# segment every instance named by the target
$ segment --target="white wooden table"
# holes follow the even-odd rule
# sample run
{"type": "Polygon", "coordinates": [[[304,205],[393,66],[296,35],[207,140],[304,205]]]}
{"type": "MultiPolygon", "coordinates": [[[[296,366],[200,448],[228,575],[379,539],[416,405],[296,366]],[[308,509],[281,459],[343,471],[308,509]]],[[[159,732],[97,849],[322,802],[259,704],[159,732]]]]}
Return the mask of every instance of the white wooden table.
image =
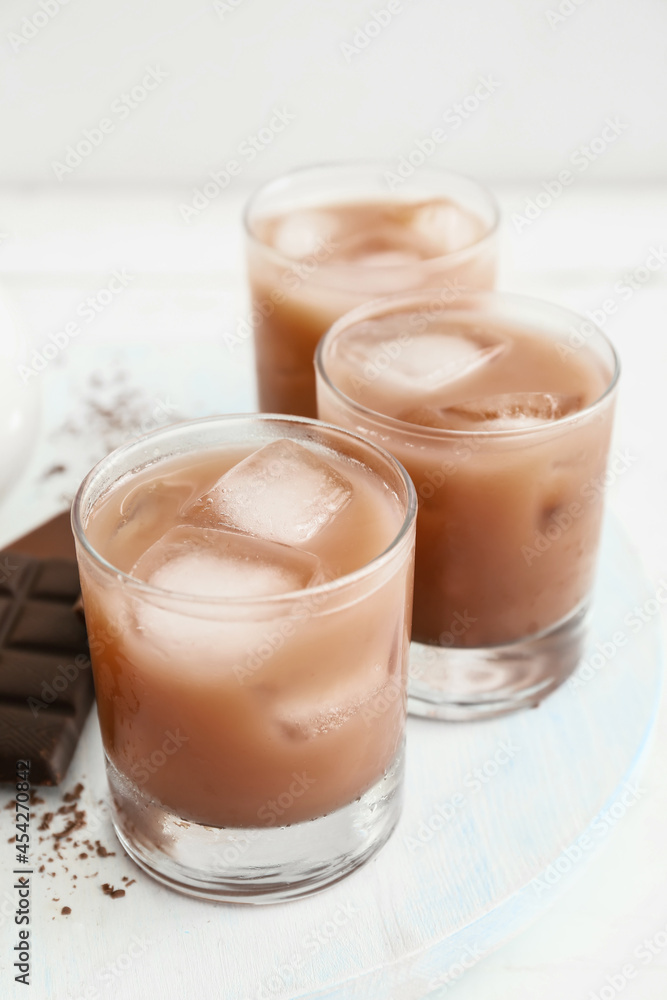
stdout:
{"type": "MultiPolygon", "coordinates": [[[[151,883],[122,855],[81,861],[77,889],[73,888],[74,865],[48,865],[35,892],[33,997],[311,996],[416,998],[448,977],[447,996],[476,997],[588,996],[629,962],[638,967],[623,996],[664,999],[667,981],[667,949],[644,963],[633,952],[667,925],[665,840],[667,815],[660,784],[665,772],[655,749],[634,796],[619,787],[639,752],[656,700],[656,615],[613,663],[581,688],[566,687],[537,711],[478,726],[448,727],[412,720],[407,811],[394,839],[371,865],[323,895],[278,909],[221,908],[180,898],[151,883]],[[502,740],[530,749],[496,772],[493,761],[502,740]],[[440,831],[437,819],[461,788],[466,806],[440,831]],[[551,911],[492,956],[481,957],[553,902],[551,911]],[[474,767],[486,767],[494,776],[474,795],[465,780],[474,767]],[[138,880],[114,901],[98,888],[102,881],[121,886],[123,877],[138,880]],[[590,826],[602,807],[618,812],[603,836],[590,826]],[[581,860],[561,853],[588,828],[593,846],[580,846],[581,860]],[[555,861],[563,869],[544,892],[536,881],[555,861]]],[[[175,219],[174,200],[70,198],[0,198],[0,211],[11,240],[0,247],[0,276],[38,343],[77,314],[84,298],[99,293],[114,270],[126,269],[127,287],[40,376],[44,411],[40,440],[22,478],[0,508],[0,545],[56,509],[97,456],[147,422],[253,406],[249,340],[230,354],[221,334],[238,329],[244,306],[237,200],[217,203],[198,227],[182,227],[175,219]],[[119,403],[118,429],[110,435],[94,401],[119,403]]],[[[595,196],[578,190],[519,236],[510,217],[529,192],[508,191],[503,199],[506,216],[503,287],[553,298],[577,309],[593,309],[618,299],[606,326],[620,348],[625,368],[617,438],[637,459],[609,496],[645,557],[647,582],[640,601],[649,601],[667,567],[667,541],[658,496],[667,478],[660,404],[666,351],[663,330],[667,267],[626,300],[614,286],[626,271],[636,271],[665,231],[667,196],[656,191],[640,197],[620,191],[595,196]]],[[[91,718],[65,788],[82,776],[93,838],[115,849],[102,799],[104,784],[96,722],[91,718]]],[[[611,577],[603,609],[622,621],[639,599],[642,574],[615,537],[606,550],[611,577]]],[[[0,973],[4,989],[11,936],[0,895],[0,973]]],[[[603,613],[596,621],[603,642],[609,625],[603,613]]],[[[3,872],[11,859],[2,836],[3,872]]],[[[1,812],[3,834],[10,814],[1,812]]],[[[658,726],[657,747],[666,741],[658,726]]]]}

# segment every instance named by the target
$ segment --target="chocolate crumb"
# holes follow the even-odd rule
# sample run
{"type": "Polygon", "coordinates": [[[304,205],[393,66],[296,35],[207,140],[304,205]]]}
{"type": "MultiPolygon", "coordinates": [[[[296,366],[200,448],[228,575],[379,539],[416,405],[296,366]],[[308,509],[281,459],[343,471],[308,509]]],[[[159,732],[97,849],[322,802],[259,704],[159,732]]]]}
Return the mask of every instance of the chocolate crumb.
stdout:
{"type": "Polygon", "coordinates": [[[16,839],[16,836],[11,836],[13,837],[8,838],[8,843],[14,843],[16,839]]]}
{"type": "Polygon", "coordinates": [[[45,870],[45,865],[41,865],[39,869],[39,873],[43,873],[45,870]]]}
{"type": "Polygon", "coordinates": [[[103,883],[102,888],[103,892],[111,898],[116,899],[125,896],[125,889],[117,889],[112,885],[108,883],[103,883]]]}
{"type": "Polygon", "coordinates": [[[71,908],[67,906],[63,906],[61,910],[61,915],[68,915],[72,913],[71,908]]]}
{"type": "Polygon", "coordinates": [[[81,796],[84,787],[82,783],[77,783],[74,789],[70,792],[64,794],[63,798],[65,802],[78,802],[81,796]]]}
{"type": "Polygon", "coordinates": [[[57,464],[52,466],[42,474],[42,479],[46,479],[59,474],[66,472],[66,467],[61,464],[57,464]]]}
{"type": "Polygon", "coordinates": [[[108,850],[98,839],[95,843],[95,849],[98,856],[101,857],[115,856],[115,852],[108,850]]]}
{"type": "Polygon", "coordinates": [[[79,854],[79,859],[82,860],[88,858],[88,856],[89,856],[87,852],[83,852],[79,854]]]}
{"type": "Polygon", "coordinates": [[[50,824],[54,817],[54,812],[46,812],[42,818],[41,823],[38,828],[39,831],[44,831],[49,829],[50,824]]]}
{"type": "Polygon", "coordinates": [[[85,812],[76,810],[74,813],[74,818],[67,823],[63,830],[53,834],[54,841],[58,841],[65,837],[69,838],[72,832],[85,826],[86,816],[85,812]]]}

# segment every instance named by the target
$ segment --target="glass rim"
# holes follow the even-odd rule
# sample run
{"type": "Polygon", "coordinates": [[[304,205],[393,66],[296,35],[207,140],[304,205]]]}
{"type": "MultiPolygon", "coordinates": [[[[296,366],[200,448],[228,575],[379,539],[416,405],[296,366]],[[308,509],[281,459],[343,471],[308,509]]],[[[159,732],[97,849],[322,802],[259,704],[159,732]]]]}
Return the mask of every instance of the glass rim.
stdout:
{"type": "MultiPolygon", "coordinates": [[[[286,268],[295,267],[310,255],[299,258],[290,257],[261,240],[251,226],[250,217],[259,199],[272,189],[285,185],[293,179],[321,171],[362,170],[367,169],[388,170],[396,164],[387,159],[377,158],[324,161],[301,166],[277,175],[259,185],[246,201],[242,216],[243,228],[248,239],[261,248],[274,262],[278,261],[286,268]]],[[[436,164],[417,168],[415,172],[422,174],[430,173],[470,184],[487,202],[492,214],[492,221],[479,238],[459,249],[408,264],[368,265],[369,273],[396,273],[407,268],[423,268],[445,262],[454,265],[491,241],[497,235],[501,217],[499,203],[490,189],[474,177],[441,167],[436,164]]],[[[401,199],[389,196],[388,201],[401,199]]],[[[317,277],[310,275],[311,280],[317,277]]]]}
{"type": "MultiPolygon", "coordinates": [[[[180,421],[157,428],[117,447],[93,466],[78,487],[71,509],[71,525],[75,537],[89,558],[105,572],[143,595],[201,606],[231,607],[276,606],[291,603],[304,596],[334,594],[362,581],[389,563],[415,523],[417,510],[417,498],[414,484],[401,462],[385,449],[354,432],[317,419],[290,415],[255,413],[235,413],[210,416],[180,421]],[[358,569],[315,586],[273,595],[253,596],[211,596],[183,593],[154,586],[138,579],[121,570],[106,559],[93,547],[86,535],[82,517],[82,509],[87,495],[110,462],[163,435],[190,427],[202,427],[208,424],[230,424],[234,422],[269,423],[275,422],[310,426],[350,438],[373,452],[392,468],[406,488],[405,511],[401,525],[387,547],[358,569]]],[[[153,464],[157,465],[162,460],[158,458],[153,464]]]]}
{"type": "Polygon", "coordinates": [[[550,310],[565,318],[588,323],[602,340],[610,352],[612,360],[612,371],[604,391],[592,402],[582,409],[555,420],[527,427],[519,427],[494,430],[450,429],[425,426],[410,423],[365,406],[343,392],[332,380],[325,366],[325,352],[342,331],[363,320],[390,313],[390,307],[405,303],[436,302],[438,298],[437,289],[422,289],[408,292],[401,292],[375,299],[354,308],[335,321],[318,343],[314,361],[316,372],[338,400],[343,402],[350,410],[383,426],[429,440],[464,439],[515,439],[525,435],[537,435],[575,423],[600,408],[617,387],[621,368],[619,355],[613,343],[600,327],[580,314],[549,300],[513,293],[499,292],[494,290],[465,292],[450,303],[440,302],[442,311],[456,311],[456,302],[526,304],[543,311],[550,310]]]}

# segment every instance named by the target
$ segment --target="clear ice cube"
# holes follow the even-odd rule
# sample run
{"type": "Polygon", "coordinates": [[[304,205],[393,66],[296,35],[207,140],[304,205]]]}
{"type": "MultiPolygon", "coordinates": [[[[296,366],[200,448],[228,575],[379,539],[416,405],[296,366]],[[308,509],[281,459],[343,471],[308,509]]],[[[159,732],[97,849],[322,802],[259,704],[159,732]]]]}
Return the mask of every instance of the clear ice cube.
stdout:
{"type": "MultiPolygon", "coordinates": [[[[196,489],[194,484],[181,478],[172,479],[167,476],[148,485],[141,484],[128,492],[121,505],[119,519],[114,529],[112,538],[119,551],[135,554],[145,549],[159,539],[164,532],[165,521],[169,522],[180,509],[188,505],[196,496],[196,489]]],[[[120,565],[121,570],[129,569],[129,566],[120,565]]]]}
{"type": "Polygon", "coordinates": [[[341,236],[336,254],[337,261],[346,261],[362,267],[385,268],[410,265],[419,262],[433,255],[433,247],[405,226],[385,222],[368,231],[354,232],[341,236]]]}
{"type": "Polygon", "coordinates": [[[444,201],[432,201],[412,206],[411,229],[421,238],[428,241],[432,249],[430,255],[435,256],[455,251],[471,245],[479,239],[482,227],[479,219],[456,204],[444,201]]]}
{"type": "Polygon", "coordinates": [[[328,463],[304,446],[287,439],[279,439],[259,449],[225,473],[210,491],[193,504],[186,515],[197,523],[215,526],[224,526],[284,545],[302,546],[327,527],[352,499],[353,485],[328,463]]]}
{"type": "Polygon", "coordinates": [[[158,588],[171,592],[212,598],[229,597],[265,597],[307,588],[323,578],[319,559],[313,554],[278,543],[228,530],[181,525],[170,529],[142,555],[132,568],[131,575],[158,588]]]}
{"type": "Polygon", "coordinates": [[[408,316],[396,314],[354,329],[354,341],[351,336],[344,344],[346,357],[354,364],[360,376],[370,382],[377,380],[399,398],[412,399],[426,393],[434,393],[467,376],[481,366],[489,363],[505,349],[505,342],[482,333],[477,334],[467,329],[455,332],[434,329],[430,332],[415,332],[408,316]]]}
{"type": "Polygon", "coordinates": [[[273,229],[272,240],[274,247],[287,258],[301,260],[328,245],[339,229],[339,223],[335,213],[313,208],[313,209],[292,212],[279,219],[273,229]]]}
{"type": "Polygon", "coordinates": [[[452,430],[489,431],[520,429],[556,421],[577,412],[583,406],[580,396],[557,393],[523,392],[482,397],[451,406],[438,408],[425,406],[405,410],[398,415],[400,419],[419,425],[452,430]]]}
{"type": "MultiPolygon", "coordinates": [[[[127,631],[126,640],[133,648],[138,661],[147,664],[173,664],[182,668],[184,654],[193,677],[224,668],[229,677],[239,681],[238,671],[264,640],[266,622],[255,622],[251,612],[241,607],[231,616],[228,610],[205,602],[206,598],[236,597],[259,598],[287,593],[316,585],[324,580],[319,558],[304,551],[232,531],[180,525],[169,530],[145,552],[132,569],[131,575],[165,591],[203,597],[201,602],[186,602],[166,596],[135,599],[133,612],[135,627],[127,631]]],[[[281,618],[271,618],[272,627],[276,627],[281,618]]]]}
{"type": "Polygon", "coordinates": [[[267,686],[258,686],[254,690],[262,709],[275,721],[284,737],[291,741],[308,739],[338,727],[389,688],[391,700],[402,697],[402,689],[400,679],[392,681],[388,676],[386,665],[377,662],[361,664],[356,662],[354,671],[332,675],[324,685],[319,677],[319,683],[310,690],[302,683],[296,682],[291,688],[284,685],[275,693],[267,686]]]}

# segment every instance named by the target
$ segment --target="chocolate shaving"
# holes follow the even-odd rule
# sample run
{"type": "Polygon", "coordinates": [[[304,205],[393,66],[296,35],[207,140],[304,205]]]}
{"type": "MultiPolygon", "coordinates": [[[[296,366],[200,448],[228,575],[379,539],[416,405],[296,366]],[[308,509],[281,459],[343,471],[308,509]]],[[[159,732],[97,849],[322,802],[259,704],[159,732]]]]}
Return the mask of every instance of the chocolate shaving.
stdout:
{"type": "Polygon", "coordinates": [[[114,899],[120,898],[125,896],[125,889],[117,889],[113,886],[108,883],[104,883],[102,886],[102,891],[111,898],[114,899]]]}
{"type": "Polygon", "coordinates": [[[83,784],[79,782],[74,788],[73,790],[63,795],[63,801],[69,803],[78,802],[81,797],[84,788],[83,784]]]}
{"type": "Polygon", "coordinates": [[[76,811],[74,814],[74,818],[67,824],[63,830],[53,834],[54,841],[58,842],[64,838],[69,837],[73,831],[81,828],[85,826],[86,816],[85,811],[76,811]]]}
{"type": "Polygon", "coordinates": [[[46,812],[42,818],[41,822],[37,829],[40,831],[48,831],[50,824],[54,817],[54,812],[46,812]]]}

